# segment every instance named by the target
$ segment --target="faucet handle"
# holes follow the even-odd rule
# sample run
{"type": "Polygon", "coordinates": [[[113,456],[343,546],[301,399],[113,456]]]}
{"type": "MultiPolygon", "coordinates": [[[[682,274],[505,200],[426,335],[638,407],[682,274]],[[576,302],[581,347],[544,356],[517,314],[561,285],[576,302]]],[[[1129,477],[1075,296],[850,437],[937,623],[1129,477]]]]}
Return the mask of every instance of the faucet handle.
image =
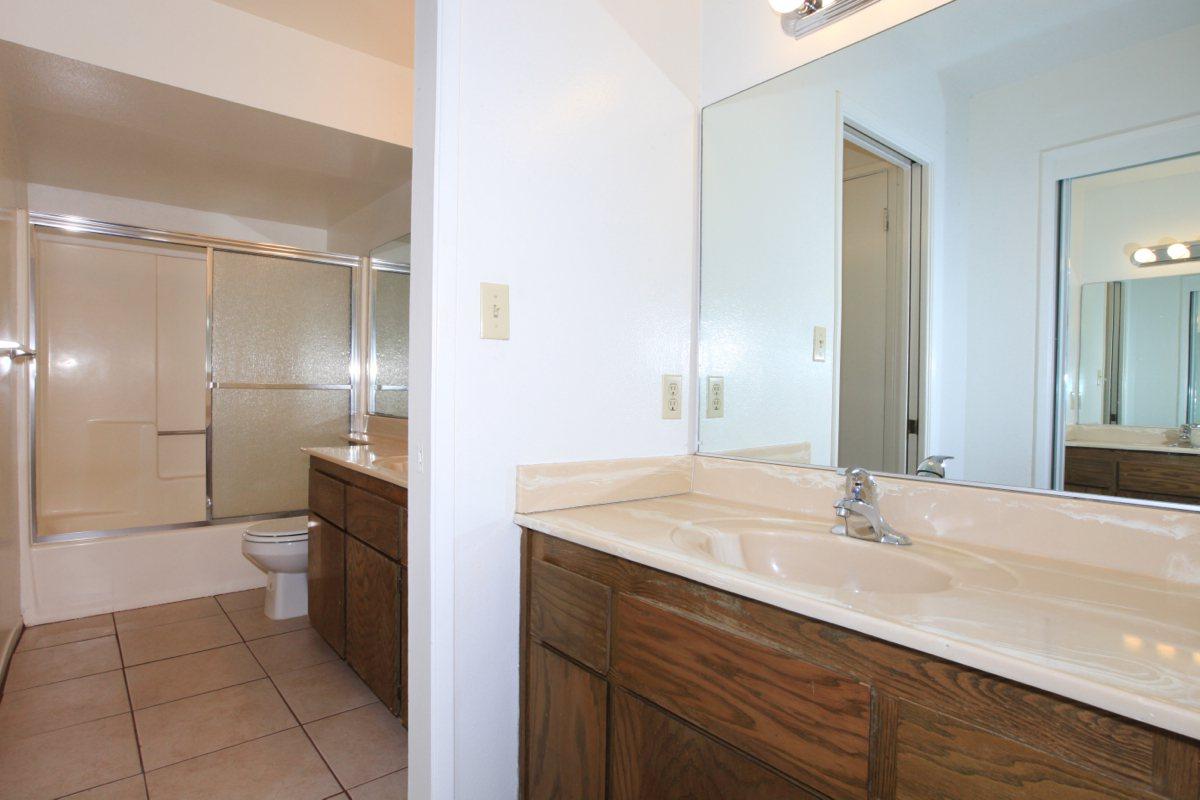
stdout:
{"type": "Polygon", "coordinates": [[[847,468],[845,475],[845,499],[864,501],[868,503],[875,504],[878,498],[878,485],[868,470],[860,467],[847,468]]]}

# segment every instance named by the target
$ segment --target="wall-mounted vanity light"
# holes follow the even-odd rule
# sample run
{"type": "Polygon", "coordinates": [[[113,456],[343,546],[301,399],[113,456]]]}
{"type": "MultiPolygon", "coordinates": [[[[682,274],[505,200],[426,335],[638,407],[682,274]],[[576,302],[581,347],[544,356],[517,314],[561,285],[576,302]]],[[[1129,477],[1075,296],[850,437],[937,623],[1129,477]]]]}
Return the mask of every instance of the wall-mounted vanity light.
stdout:
{"type": "Polygon", "coordinates": [[[1138,267],[1156,266],[1181,263],[1200,260],[1200,241],[1185,242],[1179,242],[1168,245],[1162,245],[1150,247],[1139,247],[1131,254],[1131,262],[1138,267]]]}
{"type": "Polygon", "coordinates": [[[878,1],[879,0],[768,0],[772,9],[781,16],[781,24],[784,31],[795,39],[834,22],[878,1]]]}

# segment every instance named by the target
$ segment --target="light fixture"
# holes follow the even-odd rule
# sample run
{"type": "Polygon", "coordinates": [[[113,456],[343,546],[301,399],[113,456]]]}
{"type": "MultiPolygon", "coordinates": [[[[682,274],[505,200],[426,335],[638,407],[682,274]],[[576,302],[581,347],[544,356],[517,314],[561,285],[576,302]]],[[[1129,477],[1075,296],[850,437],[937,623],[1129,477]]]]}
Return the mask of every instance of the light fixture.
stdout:
{"type": "Polygon", "coordinates": [[[795,39],[836,21],[878,1],[879,0],[768,0],[770,7],[781,16],[781,24],[784,31],[795,39]]]}
{"type": "Polygon", "coordinates": [[[1200,240],[1189,242],[1176,242],[1169,245],[1139,246],[1131,253],[1130,260],[1136,267],[1143,267],[1160,266],[1170,263],[1176,264],[1184,262],[1200,260],[1200,240]]]}
{"type": "Polygon", "coordinates": [[[1178,260],[1189,259],[1192,254],[1191,249],[1188,245],[1181,243],[1175,243],[1167,247],[1167,255],[1170,260],[1178,260]]]}

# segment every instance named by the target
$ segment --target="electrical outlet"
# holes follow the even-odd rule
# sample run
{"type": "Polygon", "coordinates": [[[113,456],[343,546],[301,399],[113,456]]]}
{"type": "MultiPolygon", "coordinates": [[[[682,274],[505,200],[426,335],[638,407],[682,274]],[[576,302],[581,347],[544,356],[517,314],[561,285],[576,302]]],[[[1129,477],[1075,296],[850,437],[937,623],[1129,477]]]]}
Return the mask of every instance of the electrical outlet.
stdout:
{"type": "Polygon", "coordinates": [[[489,339],[505,340],[509,339],[509,286],[500,284],[480,283],[480,317],[481,327],[480,338],[489,339]]]}
{"type": "Polygon", "coordinates": [[[814,362],[826,362],[827,338],[826,328],[821,326],[815,326],[813,333],[813,353],[812,358],[814,362]]]}
{"type": "Polygon", "coordinates": [[[723,418],[725,409],[724,378],[710,375],[707,379],[706,392],[706,418],[723,418]]]}
{"type": "Polygon", "coordinates": [[[682,418],[682,375],[662,375],[662,419],[677,420],[682,418]]]}

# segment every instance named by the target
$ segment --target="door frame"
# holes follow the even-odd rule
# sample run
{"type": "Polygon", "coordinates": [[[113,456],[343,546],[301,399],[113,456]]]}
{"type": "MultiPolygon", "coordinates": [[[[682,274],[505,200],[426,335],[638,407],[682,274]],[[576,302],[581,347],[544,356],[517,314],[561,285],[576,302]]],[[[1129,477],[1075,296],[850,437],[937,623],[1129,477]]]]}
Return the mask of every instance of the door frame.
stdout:
{"type": "Polygon", "coordinates": [[[927,186],[926,168],[922,162],[888,143],[865,126],[843,115],[839,140],[839,169],[835,233],[837,237],[836,348],[839,355],[833,381],[834,394],[831,455],[837,464],[840,432],[840,378],[842,282],[843,256],[841,242],[844,220],[843,193],[841,189],[846,179],[842,166],[845,143],[849,142],[877,157],[888,165],[888,204],[890,219],[888,235],[889,312],[889,337],[892,342],[888,355],[888,364],[904,362],[904,369],[886,376],[889,413],[885,413],[885,435],[889,441],[885,458],[899,442],[898,470],[887,464],[881,472],[914,474],[923,451],[925,432],[922,417],[924,403],[925,318],[927,186]]]}

